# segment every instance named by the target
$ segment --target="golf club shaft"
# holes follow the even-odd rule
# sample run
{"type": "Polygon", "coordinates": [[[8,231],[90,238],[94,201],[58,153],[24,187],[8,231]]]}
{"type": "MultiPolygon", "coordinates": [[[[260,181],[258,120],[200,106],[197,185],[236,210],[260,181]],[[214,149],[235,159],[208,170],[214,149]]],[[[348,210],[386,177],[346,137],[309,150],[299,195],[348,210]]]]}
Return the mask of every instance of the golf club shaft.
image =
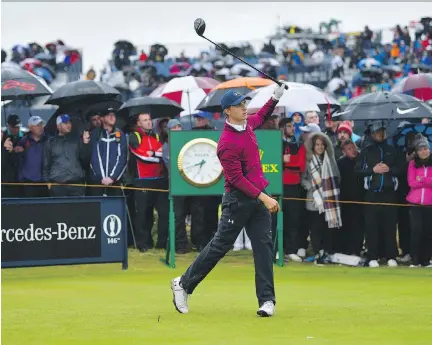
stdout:
{"type": "MultiPolygon", "coordinates": [[[[218,44],[209,39],[203,35],[200,36],[207,40],[211,43],[215,45],[215,46],[229,54],[255,70],[266,77],[267,78],[273,81],[279,85],[280,86],[282,86],[282,83],[260,70],[245,61],[228,50],[224,48],[218,44]]],[[[285,85],[285,88],[288,89],[288,87],[289,86],[285,85]]]]}

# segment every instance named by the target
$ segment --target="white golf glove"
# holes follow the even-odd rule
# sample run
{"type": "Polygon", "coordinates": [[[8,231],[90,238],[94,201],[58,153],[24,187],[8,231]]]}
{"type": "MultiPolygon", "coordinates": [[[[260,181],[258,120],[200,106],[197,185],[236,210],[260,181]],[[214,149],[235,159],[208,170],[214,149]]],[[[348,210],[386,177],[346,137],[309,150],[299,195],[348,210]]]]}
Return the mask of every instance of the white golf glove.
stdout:
{"type": "Polygon", "coordinates": [[[274,91],[273,98],[276,100],[280,100],[281,96],[282,97],[285,90],[286,84],[284,84],[283,81],[281,86],[277,86],[274,91]]]}

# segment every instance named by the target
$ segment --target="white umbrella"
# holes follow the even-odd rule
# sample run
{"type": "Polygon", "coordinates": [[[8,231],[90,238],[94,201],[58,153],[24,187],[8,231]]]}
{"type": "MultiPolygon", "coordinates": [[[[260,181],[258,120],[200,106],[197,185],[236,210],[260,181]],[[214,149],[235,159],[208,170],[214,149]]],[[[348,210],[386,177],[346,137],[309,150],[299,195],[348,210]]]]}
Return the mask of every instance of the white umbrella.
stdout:
{"type": "Polygon", "coordinates": [[[261,64],[268,64],[275,67],[279,67],[280,65],[280,63],[274,58],[262,58],[257,61],[261,64]]]}
{"type": "Polygon", "coordinates": [[[346,86],[346,83],[343,79],[339,78],[332,78],[327,85],[327,87],[328,91],[333,92],[342,87],[346,86]]]}
{"type": "Polygon", "coordinates": [[[249,77],[256,77],[260,74],[251,67],[245,64],[241,63],[233,66],[230,71],[232,75],[241,75],[243,71],[246,71],[247,72],[246,76],[249,77]]]}
{"type": "MultiPolygon", "coordinates": [[[[333,104],[340,104],[333,98],[320,89],[312,85],[299,83],[285,82],[288,85],[289,89],[285,91],[277,106],[283,106],[291,112],[298,111],[320,111],[318,105],[333,104]]],[[[273,84],[254,91],[255,94],[248,106],[248,109],[260,109],[268,100],[273,94],[277,84],[273,84]]]]}

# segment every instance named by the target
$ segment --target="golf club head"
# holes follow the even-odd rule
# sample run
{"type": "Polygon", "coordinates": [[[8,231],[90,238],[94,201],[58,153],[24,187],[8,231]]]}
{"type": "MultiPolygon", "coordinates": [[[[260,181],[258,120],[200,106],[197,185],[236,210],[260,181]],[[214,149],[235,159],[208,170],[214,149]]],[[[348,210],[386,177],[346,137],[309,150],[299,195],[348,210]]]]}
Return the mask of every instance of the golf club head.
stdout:
{"type": "Polygon", "coordinates": [[[196,32],[199,36],[203,36],[204,33],[206,28],[206,25],[204,20],[200,18],[197,18],[194,22],[194,27],[196,32]]]}

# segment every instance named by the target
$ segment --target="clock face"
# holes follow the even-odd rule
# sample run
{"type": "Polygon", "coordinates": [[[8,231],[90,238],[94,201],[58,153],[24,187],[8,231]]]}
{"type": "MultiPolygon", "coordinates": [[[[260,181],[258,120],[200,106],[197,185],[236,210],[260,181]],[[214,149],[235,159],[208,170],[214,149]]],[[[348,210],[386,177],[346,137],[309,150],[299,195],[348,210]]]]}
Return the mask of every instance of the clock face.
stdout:
{"type": "Polygon", "coordinates": [[[179,153],[178,164],[178,169],[185,180],[192,185],[203,187],[210,186],[218,182],[222,175],[222,167],[217,156],[217,143],[212,140],[203,138],[199,138],[191,141],[185,145],[179,153]]]}

